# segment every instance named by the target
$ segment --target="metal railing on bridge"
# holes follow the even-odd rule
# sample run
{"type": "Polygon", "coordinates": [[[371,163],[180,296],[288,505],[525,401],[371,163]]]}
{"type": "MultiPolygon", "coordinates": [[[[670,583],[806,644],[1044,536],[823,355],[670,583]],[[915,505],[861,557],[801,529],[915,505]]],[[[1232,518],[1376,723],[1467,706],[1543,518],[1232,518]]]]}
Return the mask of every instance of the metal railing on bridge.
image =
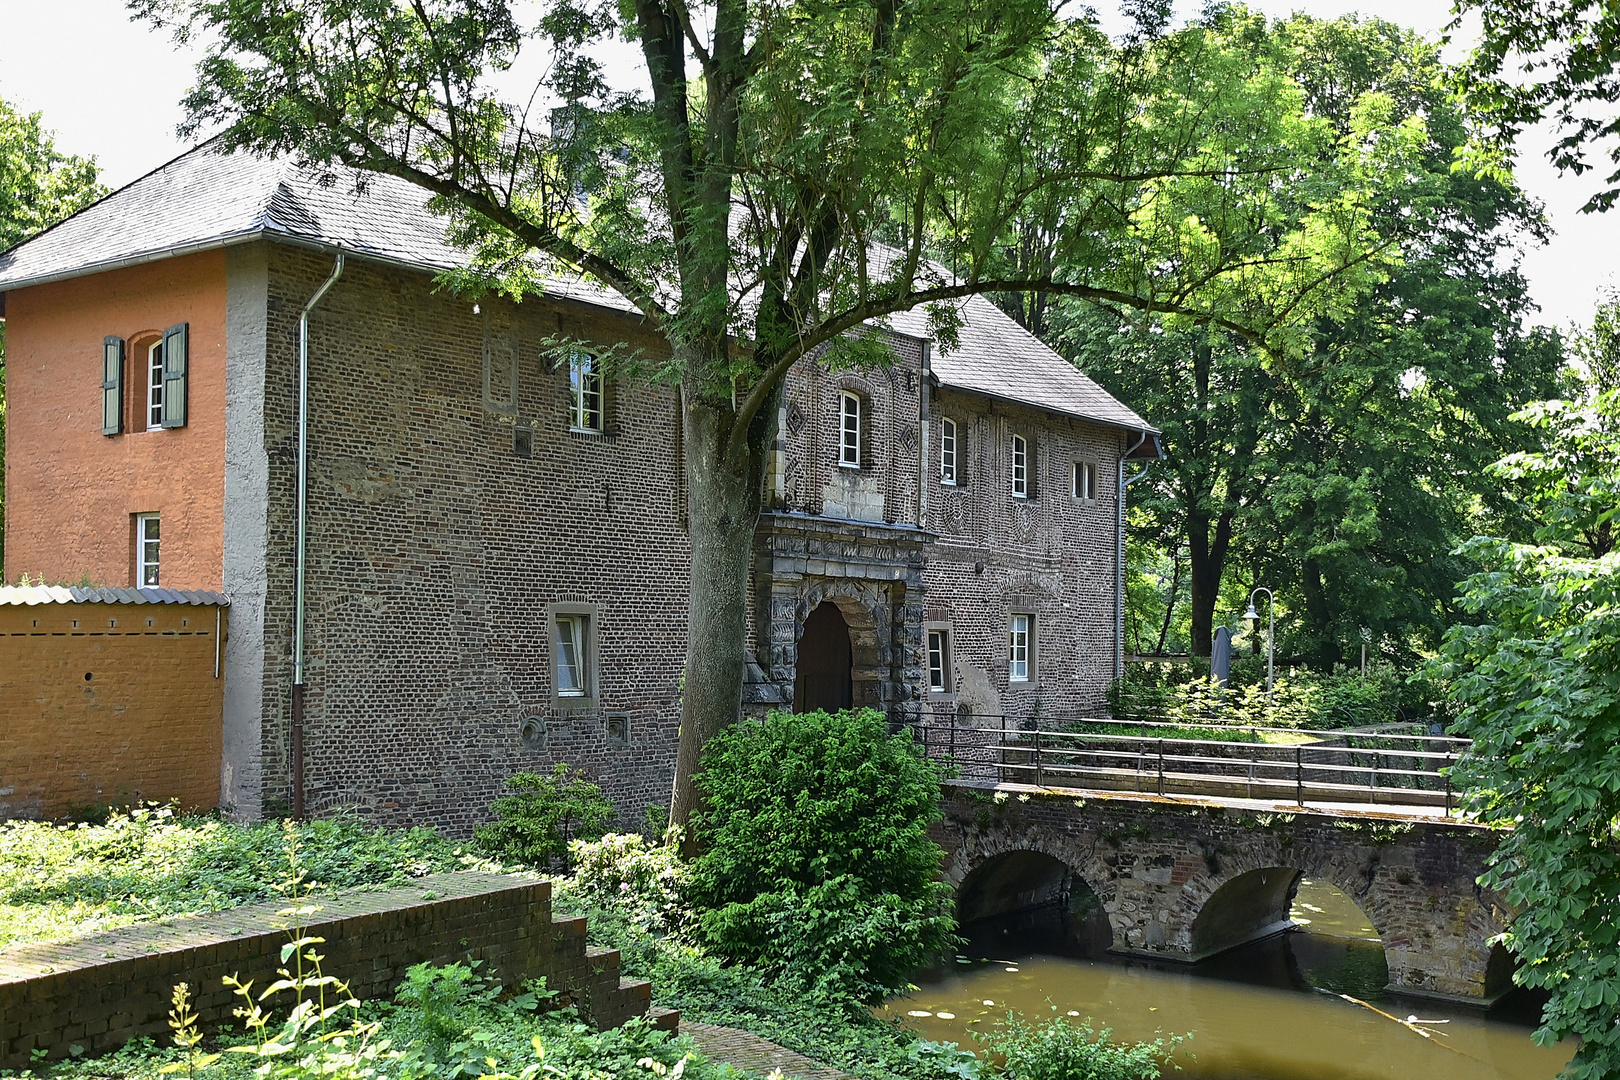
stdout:
{"type": "Polygon", "coordinates": [[[1455,805],[1449,770],[1471,741],[1429,732],[1419,723],[1389,724],[1359,730],[1322,730],[1084,718],[1009,722],[1008,717],[950,712],[938,716],[915,712],[905,721],[929,757],[951,762],[962,780],[1084,790],[1108,790],[1281,801],[1297,805],[1358,803],[1441,808],[1449,815],[1455,805]]]}

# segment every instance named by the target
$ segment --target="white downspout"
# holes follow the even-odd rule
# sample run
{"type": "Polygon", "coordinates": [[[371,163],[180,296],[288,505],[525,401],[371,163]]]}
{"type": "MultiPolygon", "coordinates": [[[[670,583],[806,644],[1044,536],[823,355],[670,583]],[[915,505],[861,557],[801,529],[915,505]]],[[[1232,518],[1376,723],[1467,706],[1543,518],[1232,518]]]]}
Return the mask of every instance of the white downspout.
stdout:
{"type": "Polygon", "coordinates": [[[308,369],[309,315],[340,277],[344,269],[344,253],[339,249],[332,273],[303,307],[299,319],[298,420],[298,440],[296,470],[296,546],[292,705],[293,815],[297,821],[305,818],[303,725],[304,717],[304,645],[306,578],[308,443],[308,369]]]}
{"type": "Polygon", "coordinates": [[[1118,680],[1124,673],[1123,648],[1126,526],[1125,511],[1127,487],[1146,474],[1145,466],[1132,476],[1126,477],[1126,463],[1130,456],[1145,443],[1149,433],[1144,430],[1139,433],[1136,441],[1120,455],[1118,466],[1118,484],[1116,502],[1117,525],[1116,538],[1115,654],[1114,677],[1118,680]]]}

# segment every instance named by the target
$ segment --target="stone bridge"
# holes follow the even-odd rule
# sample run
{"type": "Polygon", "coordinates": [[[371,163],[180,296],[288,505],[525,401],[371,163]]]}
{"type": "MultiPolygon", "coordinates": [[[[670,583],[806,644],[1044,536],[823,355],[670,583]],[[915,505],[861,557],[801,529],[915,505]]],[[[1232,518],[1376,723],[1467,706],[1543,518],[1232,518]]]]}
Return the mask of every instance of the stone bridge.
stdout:
{"type": "Polygon", "coordinates": [[[1301,876],[1333,883],[1359,905],[1383,941],[1392,992],[1480,1004],[1491,1002],[1511,987],[1511,958],[1490,940],[1503,929],[1508,915],[1496,897],[1475,885],[1495,842],[1487,829],[1453,820],[1398,818],[1372,812],[1270,811],[1142,796],[1045,791],[1020,785],[980,786],[959,782],[947,785],[936,837],[947,851],[946,878],[955,889],[962,923],[1042,905],[1089,886],[1106,912],[1116,953],[1191,963],[1289,928],[1291,903],[1301,876]]]}

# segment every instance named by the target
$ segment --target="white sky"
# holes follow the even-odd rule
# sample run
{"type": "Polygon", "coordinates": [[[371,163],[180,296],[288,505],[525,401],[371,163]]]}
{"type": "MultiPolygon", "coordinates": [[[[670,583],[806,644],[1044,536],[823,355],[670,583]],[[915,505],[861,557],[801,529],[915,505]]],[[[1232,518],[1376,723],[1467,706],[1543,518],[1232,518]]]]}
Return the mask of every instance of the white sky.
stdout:
{"type": "MultiPolygon", "coordinates": [[[[174,132],[183,116],[179,100],[190,85],[195,56],[179,53],[168,38],[128,19],[123,0],[0,0],[0,97],[25,111],[42,111],[62,151],[96,156],[109,186],[122,186],[187,149],[174,132]]],[[[1543,201],[1556,236],[1547,247],[1526,253],[1524,268],[1542,313],[1537,321],[1557,325],[1589,319],[1598,286],[1614,282],[1614,252],[1620,251],[1620,209],[1603,216],[1577,214],[1595,182],[1590,177],[1559,176],[1542,155],[1553,140],[1545,131],[1529,133],[1521,148],[1520,180],[1529,192],[1543,201]]],[[[1250,6],[1277,17],[1298,9],[1326,19],[1350,12],[1381,17],[1435,36],[1450,19],[1450,0],[1249,0],[1250,6]]],[[[1110,0],[1096,2],[1111,30],[1116,28],[1110,0]]],[[[1183,0],[1178,6],[1190,11],[1196,6],[1183,0]]]]}

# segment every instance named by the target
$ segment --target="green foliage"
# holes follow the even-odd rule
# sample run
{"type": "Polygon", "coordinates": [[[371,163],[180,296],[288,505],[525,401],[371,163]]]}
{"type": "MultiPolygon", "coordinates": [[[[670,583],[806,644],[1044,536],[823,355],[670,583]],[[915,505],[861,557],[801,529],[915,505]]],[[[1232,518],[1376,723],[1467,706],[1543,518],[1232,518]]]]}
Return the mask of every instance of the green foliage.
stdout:
{"type": "Polygon", "coordinates": [[[1257,663],[1234,664],[1228,688],[1220,688],[1201,665],[1128,664],[1125,675],[1110,685],[1107,695],[1112,715],[1119,719],[1160,720],[1176,723],[1336,730],[1448,716],[1443,690],[1428,677],[1405,681],[1384,664],[1371,668],[1364,679],[1359,673],[1345,672],[1325,675],[1299,670],[1279,671],[1272,695],[1266,695],[1264,659],[1257,663]]]}
{"type": "Polygon", "coordinates": [[[740,723],[714,737],[698,778],[707,806],[696,826],[701,853],[693,867],[689,896],[698,912],[698,935],[725,957],[778,972],[833,999],[870,1001],[906,984],[910,972],[954,942],[954,921],[944,912],[949,888],[937,880],[943,854],[926,832],[938,816],[939,772],[907,735],[889,735],[885,718],[873,710],[770,715],[761,723],[740,723]]]}
{"type": "Polygon", "coordinates": [[[1344,139],[1355,139],[1369,109],[1414,135],[1410,166],[1368,209],[1368,227],[1398,258],[1353,306],[1318,314],[1295,355],[1279,356],[1237,336],[1054,298],[1045,320],[1046,338],[1100,383],[1162,427],[1168,456],[1131,489],[1134,535],[1164,555],[1135,562],[1156,585],[1127,596],[1138,642],[1173,641],[1184,618],[1192,651],[1208,656],[1212,630],[1261,583],[1277,590],[1279,655],[1299,656],[1319,671],[1357,662],[1363,640],[1374,658],[1403,665],[1431,652],[1456,614],[1454,585],[1470,569],[1453,548],[1482,527],[1513,531],[1518,523],[1485,472],[1490,461],[1533,445],[1534,434],[1508,419],[1518,407],[1554,393],[1563,359],[1556,337],[1527,327],[1535,315],[1516,263],[1518,249],[1543,235],[1539,210],[1508,177],[1482,178],[1452,169],[1455,153],[1471,135],[1471,119],[1447,93],[1449,73],[1434,45],[1388,22],[1351,16],[1329,21],[1299,15],[1270,23],[1238,7],[1211,16],[1212,32],[1252,46],[1300,87],[1308,110],[1344,139]],[[1164,607],[1176,570],[1186,613],[1164,607]],[[1245,589],[1229,595],[1237,566],[1245,589]]]}
{"type": "Polygon", "coordinates": [[[475,827],[474,840],[481,850],[501,861],[543,868],[567,855],[569,841],[575,838],[592,839],[602,836],[617,811],[598,786],[585,778],[585,773],[559,762],[550,776],[526,772],[514,774],[506,781],[510,794],[497,798],[491,807],[497,820],[475,827]]]}
{"type": "Polygon", "coordinates": [[[1484,822],[1505,829],[1482,883],[1500,891],[1517,914],[1503,940],[1522,962],[1514,980],[1552,993],[1535,1038],[1544,1046],[1573,1035],[1581,1040],[1568,1075],[1588,1080],[1620,1074],[1620,927],[1613,914],[1620,909],[1620,615],[1620,551],[1597,558],[1572,558],[1553,549],[1479,538],[1468,546],[1484,568],[1467,581],[1464,601],[1475,622],[1452,629],[1445,651],[1463,707],[1456,731],[1475,740],[1471,751],[1453,770],[1453,780],[1466,794],[1466,806],[1484,822]]]}
{"type": "Polygon", "coordinates": [[[1117,1044],[1109,1041],[1110,1030],[1095,1031],[1088,1022],[1074,1022],[1062,1016],[1053,1016],[1043,1024],[1037,1024],[1012,1014],[995,1029],[976,1038],[983,1047],[1003,1061],[998,1073],[1010,1080],[1156,1080],[1169,1063],[1181,1037],[1139,1044],[1117,1044]]]}
{"type": "MultiPolygon", "coordinates": [[[[104,824],[55,825],[28,821],[0,822],[0,945],[88,933],[164,916],[214,911],[275,898],[286,840],[281,824],[239,825],[205,817],[177,817],[164,806],[112,814],[104,824]]],[[[488,866],[429,829],[375,830],[350,817],[297,825],[301,863],[315,892],[357,887],[396,885],[427,874],[488,866]]]]}
{"type": "Polygon", "coordinates": [[[679,857],[676,845],[678,831],[670,830],[662,844],[652,844],[639,834],[608,834],[595,841],[573,840],[568,847],[573,874],[557,884],[557,902],[568,909],[585,911],[593,920],[593,926],[605,920],[622,920],[638,931],[660,936],[681,931],[691,919],[683,901],[691,867],[679,857]]]}

